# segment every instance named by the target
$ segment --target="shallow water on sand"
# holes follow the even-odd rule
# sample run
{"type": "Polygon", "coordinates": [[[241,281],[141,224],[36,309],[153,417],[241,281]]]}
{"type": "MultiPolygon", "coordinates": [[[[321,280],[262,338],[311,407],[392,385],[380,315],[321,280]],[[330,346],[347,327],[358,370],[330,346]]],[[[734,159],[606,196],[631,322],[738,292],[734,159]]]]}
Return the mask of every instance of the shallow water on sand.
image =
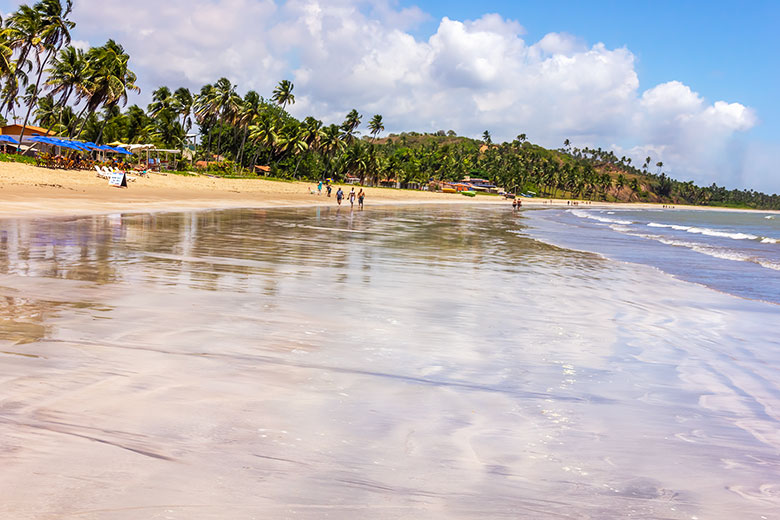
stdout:
{"type": "Polygon", "coordinates": [[[775,518],[780,507],[780,349],[777,306],[740,299],[674,279],[653,269],[547,245],[527,237],[529,219],[501,208],[386,207],[357,212],[329,209],[223,211],[0,222],[0,518],[158,519],[331,518],[557,518],[750,519],[775,518]]]}

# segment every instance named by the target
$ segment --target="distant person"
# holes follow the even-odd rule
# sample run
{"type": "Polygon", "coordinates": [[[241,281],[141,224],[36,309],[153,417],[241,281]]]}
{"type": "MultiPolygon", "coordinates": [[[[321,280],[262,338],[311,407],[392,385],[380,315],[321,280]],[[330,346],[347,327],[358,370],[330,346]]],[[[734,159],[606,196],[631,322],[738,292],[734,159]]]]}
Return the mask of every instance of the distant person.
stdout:
{"type": "Polygon", "coordinates": [[[329,183],[326,185],[327,197],[331,197],[331,193],[332,189],[331,185],[329,183]]]}
{"type": "Polygon", "coordinates": [[[519,202],[515,199],[513,199],[512,204],[513,209],[516,209],[517,207],[517,202],[519,202]]]}
{"type": "Polygon", "coordinates": [[[359,209],[361,209],[362,210],[364,206],[364,202],[365,194],[361,188],[359,192],[358,193],[358,199],[359,209]]]}
{"type": "Polygon", "coordinates": [[[352,207],[354,207],[354,205],[356,194],[353,187],[350,193],[349,194],[348,199],[352,207]]]}
{"type": "Polygon", "coordinates": [[[336,193],[337,204],[340,206],[341,205],[344,194],[341,188],[342,187],[339,187],[336,193]]]}
{"type": "Polygon", "coordinates": [[[522,201],[521,200],[517,200],[517,206],[518,210],[522,205],[522,201]]]}
{"type": "Polygon", "coordinates": [[[320,180],[317,187],[318,195],[321,195],[322,189],[323,184],[321,180],[320,180]]]}

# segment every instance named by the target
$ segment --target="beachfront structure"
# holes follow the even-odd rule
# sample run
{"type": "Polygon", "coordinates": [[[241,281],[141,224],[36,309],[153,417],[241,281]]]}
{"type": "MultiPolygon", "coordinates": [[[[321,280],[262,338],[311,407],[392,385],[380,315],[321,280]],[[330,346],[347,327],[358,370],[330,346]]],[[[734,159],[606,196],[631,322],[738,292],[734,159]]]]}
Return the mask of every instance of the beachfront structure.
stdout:
{"type": "MultiPolygon", "coordinates": [[[[12,137],[18,141],[22,141],[20,137],[22,133],[22,125],[16,124],[10,124],[12,125],[7,125],[0,128],[0,135],[6,135],[12,137]]],[[[24,130],[24,138],[26,139],[34,135],[49,136],[54,136],[56,133],[47,129],[35,126],[28,125],[24,130]]]]}
{"type": "Polygon", "coordinates": [[[489,181],[485,179],[469,177],[468,176],[459,182],[468,185],[473,189],[478,191],[482,191],[491,192],[496,190],[497,186],[493,184],[489,181]]]}

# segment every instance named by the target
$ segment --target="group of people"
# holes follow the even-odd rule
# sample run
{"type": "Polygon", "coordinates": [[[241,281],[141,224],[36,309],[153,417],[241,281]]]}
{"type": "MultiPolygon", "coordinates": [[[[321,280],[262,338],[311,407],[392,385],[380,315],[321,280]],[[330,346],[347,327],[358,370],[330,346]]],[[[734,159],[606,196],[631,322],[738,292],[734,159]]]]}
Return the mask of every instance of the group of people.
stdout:
{"type": "MultiPolygon", "coordinates": [[[[350,193],[346,195],[346,198],[350,203],[353,208],[356,200],[357,200],[360,209],[362,210],[364,206],[365,193],[362,188],[356,193],[353,186],[350,193]]],[[[341,187],[339,187],[336,192],[336,201],[340,207],[345,197],[345,194],[341,187]]],[[[327,197],[331,197],[332,191],[332,186],[327,182],[325,186],[327,197]]],[[[323,183],[321,180],[317,186],[317,194],[321,195],[323,187],[323,183]]],[[[311,189],[312,194],[315,193],[311,189]]]]}
{"type": "Polygon", "coordinates": [[[513,209],[518,209],[522,207],[522,201],[516,198],[514,200],[513,198],[512,205],[513,209]]]}

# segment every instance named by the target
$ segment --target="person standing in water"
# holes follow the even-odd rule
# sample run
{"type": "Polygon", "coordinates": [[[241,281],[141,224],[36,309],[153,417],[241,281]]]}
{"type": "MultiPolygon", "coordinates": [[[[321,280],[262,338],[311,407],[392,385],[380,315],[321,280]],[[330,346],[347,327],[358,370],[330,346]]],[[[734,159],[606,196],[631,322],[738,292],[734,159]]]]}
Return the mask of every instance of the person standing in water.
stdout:
{"type": "Polygon", "coordinates": [[[361,188],[358,193],[357,197],[358,199],[359,209],[361,210],[363,209],[365,194],[361,188]]]}
{"type": "Polygon", "coordinates": [[[336,193],[336,197],[338,205],[341,205],[344,195],[342,190],[341,187],[339,187],[336,193]]]}
{"type": "Polygon", "coordinates": [[[353,187],[348,197],[348,199],[351,205],[351,207],[354,207],[354,204],[356,195],[353,187]]]}

